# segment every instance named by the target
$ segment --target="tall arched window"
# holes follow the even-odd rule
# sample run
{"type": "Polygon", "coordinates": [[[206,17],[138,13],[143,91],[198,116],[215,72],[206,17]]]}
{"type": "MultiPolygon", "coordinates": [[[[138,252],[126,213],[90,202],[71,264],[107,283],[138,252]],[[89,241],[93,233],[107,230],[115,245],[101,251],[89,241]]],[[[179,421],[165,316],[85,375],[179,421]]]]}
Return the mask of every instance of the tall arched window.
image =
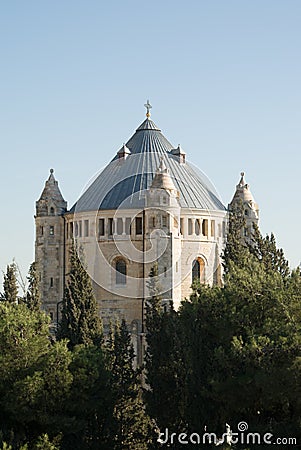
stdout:
{"type": "Polygon", "coordinates": [[[122,259],[117,259],[115,264],[116,276],[116,284],[121,285],[125,285],[126,283],[127,269],[126,262],[122,259]]]}
{"type": "Polygon", "coordinates": [[[200,281],[200,264],[198,260],[194,260],[192,264],[192,282],[196,281],[200,281]]]}
{"type": "Polygon", "coordinates": [[[205,272],[204,267],[205,269],[205,264],[203,259],[199,257],[200,258],[195,259],[192,264],[192,282],[196,281],[202,283],[206,282],[205,281],[205,272]]]}

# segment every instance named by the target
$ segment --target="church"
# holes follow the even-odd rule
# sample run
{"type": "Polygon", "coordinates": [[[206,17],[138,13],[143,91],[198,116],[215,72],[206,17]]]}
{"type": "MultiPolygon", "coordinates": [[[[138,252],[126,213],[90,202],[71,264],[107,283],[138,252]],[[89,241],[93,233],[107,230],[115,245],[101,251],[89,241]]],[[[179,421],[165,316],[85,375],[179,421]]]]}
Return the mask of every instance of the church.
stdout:
{"type": "MultiPolygon", "coordinates": [[[[93,288],[105,329],[112,320],[124,318],[133,335],[143,332],[146,301],[150,295],[149,291],[151,270],[157,266],[156,286],[162,299],[162,308],[169,308],[171,300],[176,310],[182,299],[190,295],[192,282],[196,280],[208,284],[222,284],[221,254],[226,241],[228,208],[223,205],[216,192],[204,175],[189,164],[182,148],[171,144],[150,117],[151,104],[146,104],[146,118],[136,130],[130,139],[112,154],[113,158],[70,209],[60,190],[52,168],[36,207],[35,223],[36,227],[35,255],[40,281],[43,308],[55,324],[59,319],[59,313],[68,269],[70,249],[74,241],[92,282],[93,288]]],[[[249,233],[253,222],[258,222],[259,210],[242,173],[230,206],[239,201],[243,201],[246,224],[245,235],[249,233]]]]}

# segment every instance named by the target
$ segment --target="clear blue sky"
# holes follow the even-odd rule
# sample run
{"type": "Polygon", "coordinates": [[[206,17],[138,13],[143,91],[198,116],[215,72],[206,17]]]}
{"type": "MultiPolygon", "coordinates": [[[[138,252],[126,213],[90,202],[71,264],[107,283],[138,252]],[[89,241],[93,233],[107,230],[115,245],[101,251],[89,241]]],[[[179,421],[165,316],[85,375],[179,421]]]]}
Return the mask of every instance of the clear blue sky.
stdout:
{"type": "Polygon", "coordinates": [[[70,208],[89,179],[104,166],[144,119],[145,111],[143,105],[148,98],[153,105],[152,118],[174,145],[181,144],[189,160],[205,172],[215,185],[225,204],[230,201],[241,170],[245,171],[247,180],[261,211],[261,229],[264,234],[274,232],[293,268],[301,261],[300,155],[301,143],[301,2],[290,0],[150,1],[49,1],[3,1],[0,7],[0,139],[1,171],[0,184],[2,199],[0,229],[0,266],[2,270],[15,257],[25,273],[33,258],[34,242],[34,207],[52,166],[70,208]]]}

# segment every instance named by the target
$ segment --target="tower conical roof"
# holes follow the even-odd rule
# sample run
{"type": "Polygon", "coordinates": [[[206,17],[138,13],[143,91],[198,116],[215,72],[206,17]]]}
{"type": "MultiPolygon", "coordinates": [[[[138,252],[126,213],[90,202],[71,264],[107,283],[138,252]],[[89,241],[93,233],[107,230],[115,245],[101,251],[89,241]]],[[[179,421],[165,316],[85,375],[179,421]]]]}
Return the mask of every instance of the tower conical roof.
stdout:
{"type": "Polygon", "coordinates": [[[249,184],[246,183],[245,178],[245,173],[241,171],[241,177],[239,183],[237,184],[235,193],[231,202],[231,204],[236,201],[242,200],[244,202],[250,202],[255,204],[255,201],[249,187],[249,184]]]}
{"type": "Polygon", "coordinates": [[[165,165],[163,158],[161,158],[160,164],[150,187],[152,189],[162,189],[170,191],[176,191],[176,189],[173,182],[171,177],[170,176],[168,168],[165,165]]]}
{"type": "Polygon", "coordinates": [[[163,158],[173,183],[180,195],[179,200],[181,208],[191,208],[215,210],[224,210],[225,208],[205,176],[196,172],[189,163],[181,164],[178,157],[171,152],[175,148],[166,138],[154,122],[148,116],[125,145],[130,151],[128,158],[120,158],[117,154],[113,159],[87,189],[70,211],[90,211],[102,209],[133,208],[144,207],[144,191],[150,188],[161,160],[163,158]]]}
{"type": "Polygon", "coordinates": [[[54,170],[50,168],[50,174],[48,178],[45,183],[45,186],[38,201],[37,200],[36,205],[37,215],[48,215],[48,207],[50,204],[56,207],[58,214],[62,214],[66,211],[67,207],[67,203],[64,199],[58,185],[58,181],[54,178],[54,170]]]}

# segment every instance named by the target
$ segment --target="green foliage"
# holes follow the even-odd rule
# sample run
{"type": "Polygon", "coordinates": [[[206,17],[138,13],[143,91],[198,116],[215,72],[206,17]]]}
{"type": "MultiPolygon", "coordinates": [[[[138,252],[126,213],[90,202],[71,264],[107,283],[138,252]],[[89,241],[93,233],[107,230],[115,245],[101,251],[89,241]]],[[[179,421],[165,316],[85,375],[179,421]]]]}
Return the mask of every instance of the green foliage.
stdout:
{"type": "Polygon", "coordinates": [[[121,325],[116,324],[111,334],[111,338],[109,344],[111,383],[112,392],[114,399],[114,409],[113,413],[115,440],[113,449],[120,450],[147,450],[152,436],[152,428],[150,419],[146,413],[141,395],[140,378],[139,379],[140,371],[133,368],[134,358],[135,354],[131,343],[131,339],[125,321],[122,320],[121,325]]]}
{"type": "Polygon", "coordinates": [[[279,249],[277,248],[275,236],[271,232],[271,235],[263,238],[257,225],[255,223],[253,226],[254,231],[253,232],[252,241],[249,247],[251,253],[255,255],[260,262],[264,265],[267,271],[275,271],[279,272],[281,276],[286,279],[290,276],[289,264],[284,255],[283,249],[279,249]]]}
{"type": "Polygon", "coordinates": [[[24,373],[35,364],[38,359],[46,352],[49,346],[49,340],[48,333],[49,323],[47,317],[41,312],[32,313],[23,303],[18,305],[6,302],[8,303],[0,303],[0,384],[8,382],[15,379],[19,372],[24,373]]]}
{"type": "Polygon", "coordinates": [[[79,258],[76,248],[73,246],[70,253],[70,271],[68,275],[68,280],[63,300],[61,319],[58,329],[57,336],[58,339],[69,339],[69,347],[72,348],[76,345],[81,344],[87,345],[96,344],[100,344],[102,340],[102,328],[100,319],[98,313],[97,303],[94,296],[90,278],[82,264],[79,258]]]}
{"type": "Polygon", "coordinates": [[[53,442],[51,442],[47,434],[40,435],[35,444],[33,450],[59,450],[59,447],[53,442]]]}
{"type": "Polygon", "coordinates": [[[144,395],[149,415],[153,418],[160,429],[180,430],[184,432],[186,428],[184,414],[186,399],[186,369],[184,364],[182,350],[182,340],[183,336],[179,327],[179,321],[177,313],[171,308],[169,312],[164,312],[161,306],[160,287],[157,280],[158,270],[156,263],[150,273],[150,278],[149,289],[152,296],[147,302],[146,313],[146,335],[147,343],[145,359],[146,379],[147,388],[145,390],[144,395]]]}
{"type": "Polygon", "coordinates": [[[1,299],[10,303],[18,303],[18,286],[16,274],[17,272],[17,268],[15,263],[11,263],[13,264],[7,265],[7,268],[6,273],[3,274],[4,278],[3,287],[4,291],[1,297],[3,297],[1,299]]]}
{"type": "MultiPolygon", "coordinates": [[[[47,393],[47,371],[42,371],[51,348],[49,337],[49,323],[45,314],[39,311],[34,312],[29,310],[23,303],[17,304],[6,302],[0,305],[0,420],[3,439],[10,443],[21,443],[26,437],[31,439],[38,435],[45,408],[48,408],[48,402],[43,404],[42,399],[47,393]]],[[[51,377],[56,377],[55,366],[47,370],[51,377]]],[[[55,398],[57,385],[53,391],[48,397],[55,398]]],[[[52,412],[57,409],[56,405],[52,412]]]]}
{"type": "Polygon", "coordinates": [[[34,262],[30,265],[29,272],[27,277],[28,283],[28,287],[24,300],[29,309],[33,311],[39,310],[41,306],[41,297],[39,289],[38,275],[37,271],[37,267],[35,262],[34,262]]]}
{"type": "Polygon", "coordinates": [[[230,261],[237,265],[244,264],[248,256],[248,251],[246,243],[243,236],[243,231],[246,224],[245,220],[243,202],[238,202],[240,203],[235,204],[229,212],[228,228],[227,239],[226,245],[223,254],[223,262],[224,272],[228,274],[230,261]]]}
{"type": "Polygon", "coordinates": [[[11,445],[9,445],[5,442],[3,442],[1,450],[12,450],[12,449],[11,445]]]}
{"type": "Polygon", "coordinates": [[[271,432],[276,436],[287,436],[300,437],[300,403],[297,399],[296,393],[301,382],[301,372],[297,369],[301,354],[300,321],[300,279],[298,274],[294,273],[287,279],[277,267],[271,268],[250,253],[245,263],[236,264],[230,259],[224,288],[212,288],[200,286],[189,301],[183,303],[180,319],[187,341],[186,351],[188,372],[188,408],[186,415],[190,429],[202,429],[206,424],[209,429],[222,432],[225,423],[235,424],[242,420],[246,420],[252,430],[261,433],[271,432]]]}
{"type": "Polygon", "coordinates": [[[73,379],[69,397],[65,407],[67,416],[70,417],[70,423],[64,429],[62,441],[62,449],[82,450],[99,449],[112,449],[111,445],[112,439],[110,425],[112,420],[113,410],[112,398],[109,380],[109,374],[106,367],[106,359],[103,350],[98,346],[79,345],[74,348],[72,353],[73,357],[70,367],[70,371],[73,379]]]}

